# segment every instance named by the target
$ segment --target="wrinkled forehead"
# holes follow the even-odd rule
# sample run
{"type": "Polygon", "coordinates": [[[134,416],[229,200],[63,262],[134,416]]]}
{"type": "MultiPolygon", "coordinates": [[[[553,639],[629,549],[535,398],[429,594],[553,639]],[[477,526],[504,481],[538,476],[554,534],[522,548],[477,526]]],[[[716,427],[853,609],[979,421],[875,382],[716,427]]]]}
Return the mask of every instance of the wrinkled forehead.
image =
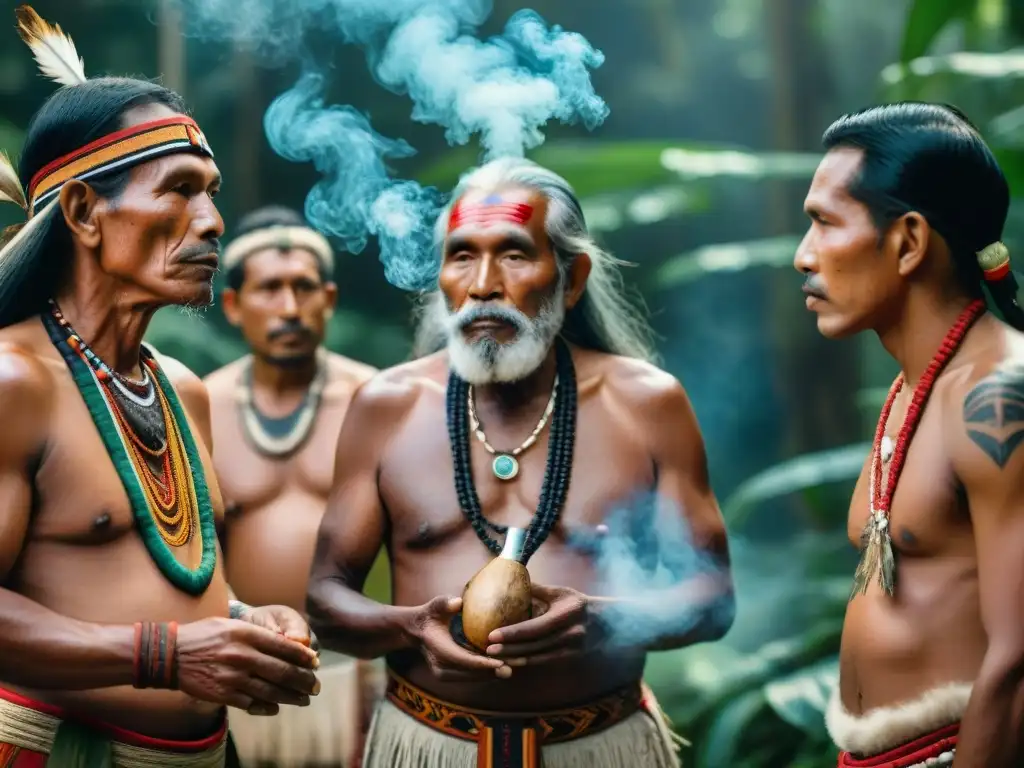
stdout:
{"type": "Polygon", "coordinates": [[[543,195],[534,190],[520,187],[505,187],[498,189],[479,189],[469,190],[457,200],[451,209],[446,226],[446,237],[471,237],[483,235],[499,235],[503,233],[527,233],[539,242],[543,236],[546,213],[546,201],[543,195]]]}

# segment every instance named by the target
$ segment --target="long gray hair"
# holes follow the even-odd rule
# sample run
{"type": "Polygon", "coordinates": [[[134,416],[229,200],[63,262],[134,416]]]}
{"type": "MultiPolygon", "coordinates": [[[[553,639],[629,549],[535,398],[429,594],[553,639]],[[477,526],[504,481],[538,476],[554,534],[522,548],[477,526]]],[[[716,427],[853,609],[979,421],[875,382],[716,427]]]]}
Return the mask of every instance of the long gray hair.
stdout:
{"type": "MultiPolygon", "coordinates": [[[[527,159],[508,157],[495,160],[472,170],[462,177],[436,222],[434,236],[435,256],[441,260],[451,206],[469,190],[516,186],[535,190],[544,196],[548,202],[545,229],[556,258],[561,284],[567,279],[573,262],[581,253],[589,256],[592,266],[582,298],[566,315],[561,335],[569,341],[582,347],[652,362],[657,359],[652,332],[643,309],[627,299],[619,267],[627,264],[599,246],[588,229],[581,206],[571,185],[559,175],[527,159]]],[[[417,328],[413,352],[415,356],[427,355],[443,347],[445,343],[444,319],[447,313],[444,298],[439,290],[425,295],[417,310],[417,328]]]]}

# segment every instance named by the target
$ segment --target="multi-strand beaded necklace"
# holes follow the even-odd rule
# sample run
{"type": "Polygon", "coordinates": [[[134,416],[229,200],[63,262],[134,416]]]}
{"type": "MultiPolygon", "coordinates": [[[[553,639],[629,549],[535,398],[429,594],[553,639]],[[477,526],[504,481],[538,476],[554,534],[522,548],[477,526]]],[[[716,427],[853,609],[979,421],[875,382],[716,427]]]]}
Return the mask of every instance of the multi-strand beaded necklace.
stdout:
{"type": "Polygon", "coordinates": [[[51,340],[61,353],[82,396],[128,496],[144,544],[162,573],[178,588],[190,594],[201,594],[211,582],[216,562],[216,536],[213,509],[202,463],[185,415],[172,386],[145,344],[139,352],[143,378],[137,382],[115,372],[92,351],[66,320],[53,300],[42,318],[51,340]],[[198,530],[202,544],[201,562],[194,569],[182,565],[171,551],[191,541],[198,530]]]}
{"type": "MultiPolygon", "coordinates": [[[[521,561],[525,564],[545,540],[557,523],[567,496],[572,471],[577,412],[577,383],[571,353],[567,345],[560,339],[556,341],[556,379],[551,418],[551,430],[546,469],[537,510],[527,530],[527,540],[521,561]]],[[[488,533],[488,528],[499,534],[507,534],[507,526],[493,523],[484,516],[472,474],[470,446],[470,430],[476,422],[471,416],[470,385],[452,372],[447,384],[447,424],[455,474],[455,486],[460,508],[481,541],[495,556],[502,551],[502,545],[488,533]]],[[[511,477],[504,477],[496,465],[493,473],[505,481],[511,477]]]]}
{"type": "Polygon", "coordinates": [[[908,449],[936,380],[959,348],[968,330],[985,310],[985,302],[976,300],[966,307],[947,334],[937,352],[916,386],[902,425],[895,442],[886,434],[887,423],[896,398],[903,388],[904,378],[902,372],[894,381],[881,412],[873,443],[869,476],[869,515],[861,536],[861,558],[855,573],[850,599],[857,595],[866,593],[868,585],[876,575],[881,589],[891,597],[895,592],[895,557],[892,546],[889,516],[892,500],[908,449]],[[890,466],[883,491],[883,477],[886,464],[890,466]]]}

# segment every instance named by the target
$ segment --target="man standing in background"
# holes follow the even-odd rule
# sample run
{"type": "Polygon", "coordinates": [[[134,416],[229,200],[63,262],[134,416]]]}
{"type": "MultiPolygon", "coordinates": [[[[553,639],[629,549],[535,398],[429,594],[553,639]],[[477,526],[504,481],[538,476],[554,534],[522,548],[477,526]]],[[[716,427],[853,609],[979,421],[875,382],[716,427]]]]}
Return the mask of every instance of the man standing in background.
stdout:
{"type": "MultiPolygon", "coordinates": [[[[370,367],[329,352],[321,346],[338,291],[331,279],[335,260],[329,243],[295,211],[275,206],[257,210],[244,217],[222,259],[227,282],[222,303],[229,322],[240,329],[252,353],[214,372],[205,380],[211,396],[215,466],[227,508],[223,539],[229,584],[241,601],[262,605],[270,598],[304,613],[308,577],[317,534],[332,483],[335,443],[353,391],[376,371],[370,367]]],[[[326,651],[321,657],[322,691],[315,705],[304,709],[297,717],[255,718],[232,712],[230,727],[243,763],[248,768],[259,766],[338,768],[357,764],[373,701],[374,678],[372,665],[326,651]]]]}

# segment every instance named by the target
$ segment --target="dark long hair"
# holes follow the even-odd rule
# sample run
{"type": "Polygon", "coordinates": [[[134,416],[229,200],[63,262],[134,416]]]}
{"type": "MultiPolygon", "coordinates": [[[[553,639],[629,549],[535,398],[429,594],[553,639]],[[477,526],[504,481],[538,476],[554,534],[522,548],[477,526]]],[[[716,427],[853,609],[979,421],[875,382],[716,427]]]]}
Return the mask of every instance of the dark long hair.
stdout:
{"type": "Polygon", "coordinates": [[[1015,328],[1024,330],[1024,312],[1016,299],[1018,285],[1012,271],[1000,281],[985,282],[975,253],[1001,239],[1010,201],[1008,183],[994,155],[967,117],[953,106],[916,102],[900,102],[870,108],[838,118],[822,135],[826,150],[845,146],[859,148],[863,153],[861,169],[848,190],[850,195],[867,206],[877,226],[883,231],[897,218],[913,210],[921,214],[950,247],[959,280],[967,293],[981,297],[984,283],[1005,320],[1015,328]]]}
{"type": "MultiPolygon", "coordinates": [[[[22,187],[27,190],[30,181],[38,171],[53,161],[121,128],[124,113],[133,108],[153,104],[162,104],[179,113],[186,112],[181,96],[157,84],[129,78],[97,78],[78,85],[62,87],[51,95],[30,122],[18,169],[22,187]]],[[[63,281],[70,263],[72,243],[61,209],[58,204],[15,245],[0,263],[0,327],[6,327],[38,314],[63,281]]],[[[89,184],[101,198],[117,198],[128,184],[131,171],[128,167],[89,180],[89,184]]]]}

